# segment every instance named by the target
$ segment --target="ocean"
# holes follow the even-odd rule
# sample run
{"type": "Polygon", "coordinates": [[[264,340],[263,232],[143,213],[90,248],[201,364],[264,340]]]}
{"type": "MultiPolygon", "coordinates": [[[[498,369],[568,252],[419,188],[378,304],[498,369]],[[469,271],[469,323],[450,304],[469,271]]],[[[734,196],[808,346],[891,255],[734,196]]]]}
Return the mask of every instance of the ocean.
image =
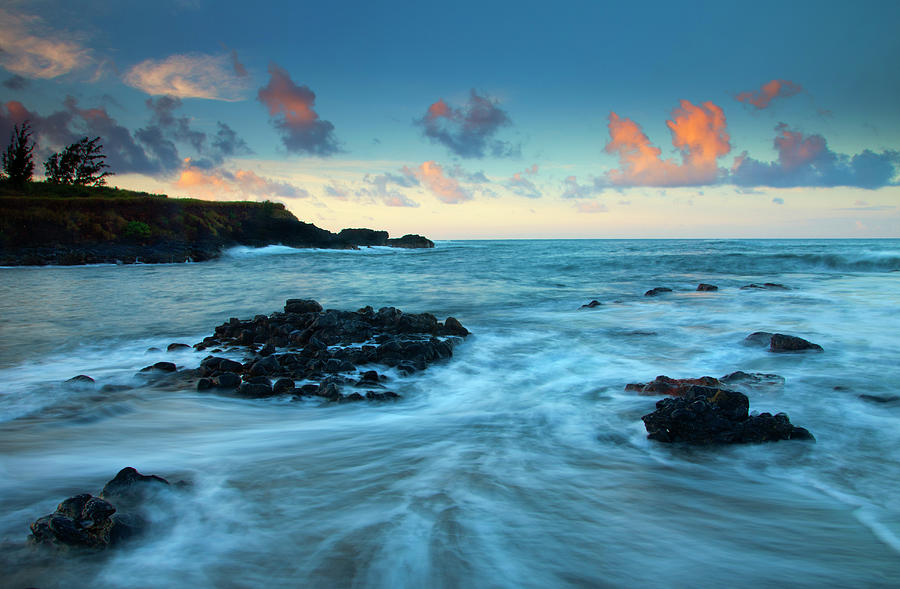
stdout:
{"type": "Polygon", "coordinates": [[[900,240],[528,240],[524,241],[443,241],[427,251],[374,248],[351,251],[233,248],[218,260],[195,264],[1,268],[0,286],[0,585],[7,587],[555,587],[895,587],[900,586],[900,320],[900,240]],[[208,352],[164,350],[172,342],[195,344],[226,320],[279,311],[288,298],[317,299],[325,308],[353,310],[369,305],[456,318],[472,332],[452,357],[408,376],[385,367],[399,402],[338,404],[277,398],[253,400],[196,391],[196,387],[147,385],[133,375],[158,360],[194,369],[208,352]],[[666,375],[676,378],[723,375],[739,370],[780,375],[785,382],[747,389],[751,412],[783,412],[815,436],[817,442],[785,441],[755,445],[689,446],[649,441],[640,416],[650,413],[659,397],[626,391],[624,385],[666,375]],[[29,524],[75,493],[94,493],[124,467],[191,483],[149,535],[97,554],[28,545],[29,524]],[[742,341],[756,330],[796,335],[823,346],[824,352],[776,354],[742,341]],[[96,379],[94,388],[64,383],[80,373],[96,379]],[[643,295],[654,286],[674,289],[658,298],[643,295]],[[740,289],[769,282],[789,289],[740,289]],[[719,286],[716,292],[696,292],[699,282],[719,286]],[[121,385],[119,391],[101,392],[100,385],[121,385]]]}

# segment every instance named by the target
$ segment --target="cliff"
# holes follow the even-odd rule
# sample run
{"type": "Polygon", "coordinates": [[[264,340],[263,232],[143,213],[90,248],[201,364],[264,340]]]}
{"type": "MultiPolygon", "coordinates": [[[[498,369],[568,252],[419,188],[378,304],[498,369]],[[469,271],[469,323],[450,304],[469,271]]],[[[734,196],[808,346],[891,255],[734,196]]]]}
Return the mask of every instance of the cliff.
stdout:
{"type": "Polygon", "coordinates": [[[201,261],[217,257],[223,248],[235,245],[259,246],[281,244],[296,247],[346,249],[361,246],[434,247],[432,242],[414,234],[391,240],[387,232],[368,229],[346,229],[337,234],[299,220],[281,204],[269,202],[230,202],[177,199],[110,188],[65,187],[34,183],[18,194],[7,189],[0,192],[0,265],[74,264],[141,261],[146,263],[201,261]]]}

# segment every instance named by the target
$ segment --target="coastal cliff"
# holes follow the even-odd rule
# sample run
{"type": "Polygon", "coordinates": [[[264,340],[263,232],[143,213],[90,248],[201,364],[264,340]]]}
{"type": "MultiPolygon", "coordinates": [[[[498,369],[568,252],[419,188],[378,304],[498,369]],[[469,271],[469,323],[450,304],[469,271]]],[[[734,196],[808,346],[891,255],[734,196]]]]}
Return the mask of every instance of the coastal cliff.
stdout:
{"type": "Polygon", "coordinates": [[[429,248],[435,246],[431,241],[416,234],[390,239],[388,232],[369,229],[347,229],[334,233],[299,220],[280,203],[266,202],[229,202],[174,198],[111,188],[45,187],[36,183],[28,194],[0,194],[0,265],[73,265],[95,263],[134,262],[159,263],[209,260],[218,257],[223,248],[235,245],[263,246],[273,244],[310,248],[351,249],[362,246],[387,246],[407,248],[429,248]]]}

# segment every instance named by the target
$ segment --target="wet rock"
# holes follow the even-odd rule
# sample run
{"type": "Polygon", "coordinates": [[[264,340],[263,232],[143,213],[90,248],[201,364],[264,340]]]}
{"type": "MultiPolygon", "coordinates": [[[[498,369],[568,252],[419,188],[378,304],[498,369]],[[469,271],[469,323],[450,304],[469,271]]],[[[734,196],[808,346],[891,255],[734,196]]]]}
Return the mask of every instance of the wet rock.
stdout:
{"type": "Polygon", "coordinates": [[[386,245],[399,248],[434,248],[434,243],[430,240],[418,234],[407,234],[399,238],[391,238],[386,240],[386,245]]]}
{"type": "Polygon", "coordinates": [[[281,371],[281,366],[276,356],[270,355],[255,362],[251,367],[249,373],[253,376],[267,375],[277,373],[281,371]]]}
{"type": "Polygon", "coordinates": [[[642,417],[649,439],[667,443],[682,442],[693,444],[754,443],[794,439],[815,440],[806,429],[793,426],[786,414],[780,413],[773,416],[767,412],[754,416],[748,415],[749,399],[739,392],[700,386],[691,386],[682,397],[668,397],[657,401],[655,411],[642,417]]]}
{"type": "Polygon", "coordinates": [[[593,300],[588,303],[581,306],[580,308],[594,308],[603,304],[596,300],[593,300]]]}
{"type": "Polygon", "coordinates": [[[768,346],[770,344],[771,338],[774,334],[770,332],[763,332],[761,331],[752,333],[746,337],[742,342],[746,345],[768,346]]]}
{"type": "Polygon", "coordinates": [[[168,373],[176,371],[176,365],[171,362],[158,362],[154,364],[146,367],[145,367],[140,370],[141,373],[155,372],[164,372],[168,373]]]}
{"type": "Polygon", "coordinates": [[[718,378],[720,382],[726,384],[734,386],[746,386],[752,388],[783,387],[785,383],[785,378],[777,374],[761,373],[749,373],[742,371],[736,371],[718,378]]]}
{"type": "Polygon", "coordinates": [[[67,498],[58,505],[54,513],[37,519],[30,525],[32,542],[38,544],[94,549],[104,548],[134,535],[146,520],[138,513],[156,490],[169,487],[168,481],[155,475],[142,475],[129,466],[119,472],[116,477],[107,483],[98,497],[86,493],[67,498]],[[127,513],[120,513],[123,508],[127,513]]]}
{"type": "Polygon", "coordinates": [[[759,290],[790,290],[790,288],[778,283],[771,283],[767,282],[767,283],[760,284],[752,283],[741,287],[741,290],[750,290],[754,289],[759,290]]]}
{"type": "Polygon", "coordinates": [[[339,402],[343,403],[348,402],[354,402],[363,401],[366,399],[360,394],[355,392],[348,395],[344,396],[339,399],[339,402]]]}
{"type": "Polygon", "coordinates": [[[704,283],[700,283],[696,290],[700,292],[708,292],[717,291],[718,287],[715,285],[704,283]]]}
{"type": "Polygon", "coordinates": [[[867,394],[862,394],[857,397],[860,399],[868,402],[880,404],[895,404],[900,403],[900,396],[879,396],[867,394]]]}
{"type": "Polygon", "coordinates": [[[808,341],[802,338],[790,335],[780,334],[776,333],[771,336],[770,341],[770,351],[775,352],[791,352],[808,350],[823,351],[823,348],[817,344],[808,341]]]}
{"type": "Polygon", "coordinates": [[[197,385],[197,390],[202,391],[211,389],[214,385],[212,379],[204,377],[198,380],[197,385]]]}
{"type": "Polygon", "coordinates": [[[672,289],[665,287],[655,287],[645,292],[644,295],[649,297],[658,296],[662,294],[669,293],[673,292],[672,289]]]}
{"type": "Polygon", "coordinates": [[[633,383],[626,385],[625,390],[635,392],[646,395],[656,395],[661,394],[673,396],[683,396],[692,386],[721,387],[721,383],[715,378],[708,376],[703,376],[698,378],[676,379],[671,378],[664,375],[660,375],[653,381],[649,383],[633,383]]]}
{"type": "Polygon", "coordinates": [[[182,343],[172,343],[167,346],[166,351],[169,352],[191,349],[190,345],[182,343]]]}
{"type": "Polygon", "coordinates": [[[250,398],[264,398],[272,396],[274,393],[272,386],[268,383],[252,382],[244,382],[238,387],[237,392],[239,395],[250,398]]]}
{"type": "Polygon", "coordinates": [[[374,401],[392,401],[397,400],[402,397],[396,393],[389,391],[379,392],[368,390],[365,396],[367,400],[374,401]]]}
{"type": "Polygon", "coordinates": [[[322,311],[322,307],[316,300],[298,299],[287,299],[284,309],[285,313],[317,313],[322,311]]]}
{"type": "Polygon", "coordinates": [[[239,375],[232,372],[225,372],[216,376],[215,383],[218,388],[227,389],[234,389],[241,385],[242,380],[239,375]]]}
{"type": "Polygon", "coordinates": [[[286,394],[294,392],[294,381],[289,378],[281,378],[276,381],[272,386],[273,394],[286,394]]]}
{"type": "Polygon", "coordinates": [[[82,374],[80,374],[65,381],[66,383],[82,385],[91,385],[95,384],[95,380],[89,376],[82,374]]]}
{"type": "Polygon", "coordinates": [[[470,333],[458,320],[453,317],[449,317],[444,321],[442,333],[444,334],[465,337],[470,333]]]}

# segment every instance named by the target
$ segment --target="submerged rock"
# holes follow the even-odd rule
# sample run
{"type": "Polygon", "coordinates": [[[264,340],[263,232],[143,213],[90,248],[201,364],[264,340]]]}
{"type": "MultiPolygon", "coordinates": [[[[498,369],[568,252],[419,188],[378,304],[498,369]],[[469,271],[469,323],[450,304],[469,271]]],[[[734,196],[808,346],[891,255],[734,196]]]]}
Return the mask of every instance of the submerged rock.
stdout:
{"type": "Polygon", "coordinates": [[[700,292],[708,292],[717,291],[718,287],[715,285],[704,283],[700,283],[696,290],[700,292]]]}
{"type": "Polygon", "coordinates": [[[752,283],[741,287],[741,290],[750,290],[754,289],[759,290],[791,290],[790,288],[781,284],[775,283],[771,283],[767,282],[767,283],[760,284],[752,283]]]}
{"type": "Polygon", "coordinates": [[[581,306],[580,308],[594,308],[603,304],[596,300],[593,300],[588,303],[581,306]]]}
{"type": "Polygon", "coordinates": [[[753,443],[786,440],[815,440],[806,429],[792,425],[785,413],[748,415],[749,399],[740,392],[719,388],[694,385],[687,388],[680,397],[668,397],[657,401],[655,411],[642,417],[649,439],[667,443],[680,442],[695,444],[753,443]]]}
{"type": "Polygon", "coordinates": [[[770,351],[775,352],[788,352],[810,350],[823,351],[823,348],[819,345],[808,341],[802,338],[790,335],[779,334],[777,333],[771,336],[770,341],[770,351]]]}
{"type": "Polygon", "coordinates": [[[721,383],[716,378],[708,376],[703,376],[698,378],[676,379],[671,378],[664,375],[660,375],[653,381],[649,383],[633,383],[626,385],[625,390],[647,395],[663,394],[673,396],[680,396],[684,394],[693,386],[697,385],[709,387],[720,387],[721,383]]]}
{"type": "Polygon", "coordinates": [[[649,290],[644,293],[644,296],[658,296],[662,294],[669,293],[673,292],[671,288],[663,287],[656,287],[649,290]]]}

